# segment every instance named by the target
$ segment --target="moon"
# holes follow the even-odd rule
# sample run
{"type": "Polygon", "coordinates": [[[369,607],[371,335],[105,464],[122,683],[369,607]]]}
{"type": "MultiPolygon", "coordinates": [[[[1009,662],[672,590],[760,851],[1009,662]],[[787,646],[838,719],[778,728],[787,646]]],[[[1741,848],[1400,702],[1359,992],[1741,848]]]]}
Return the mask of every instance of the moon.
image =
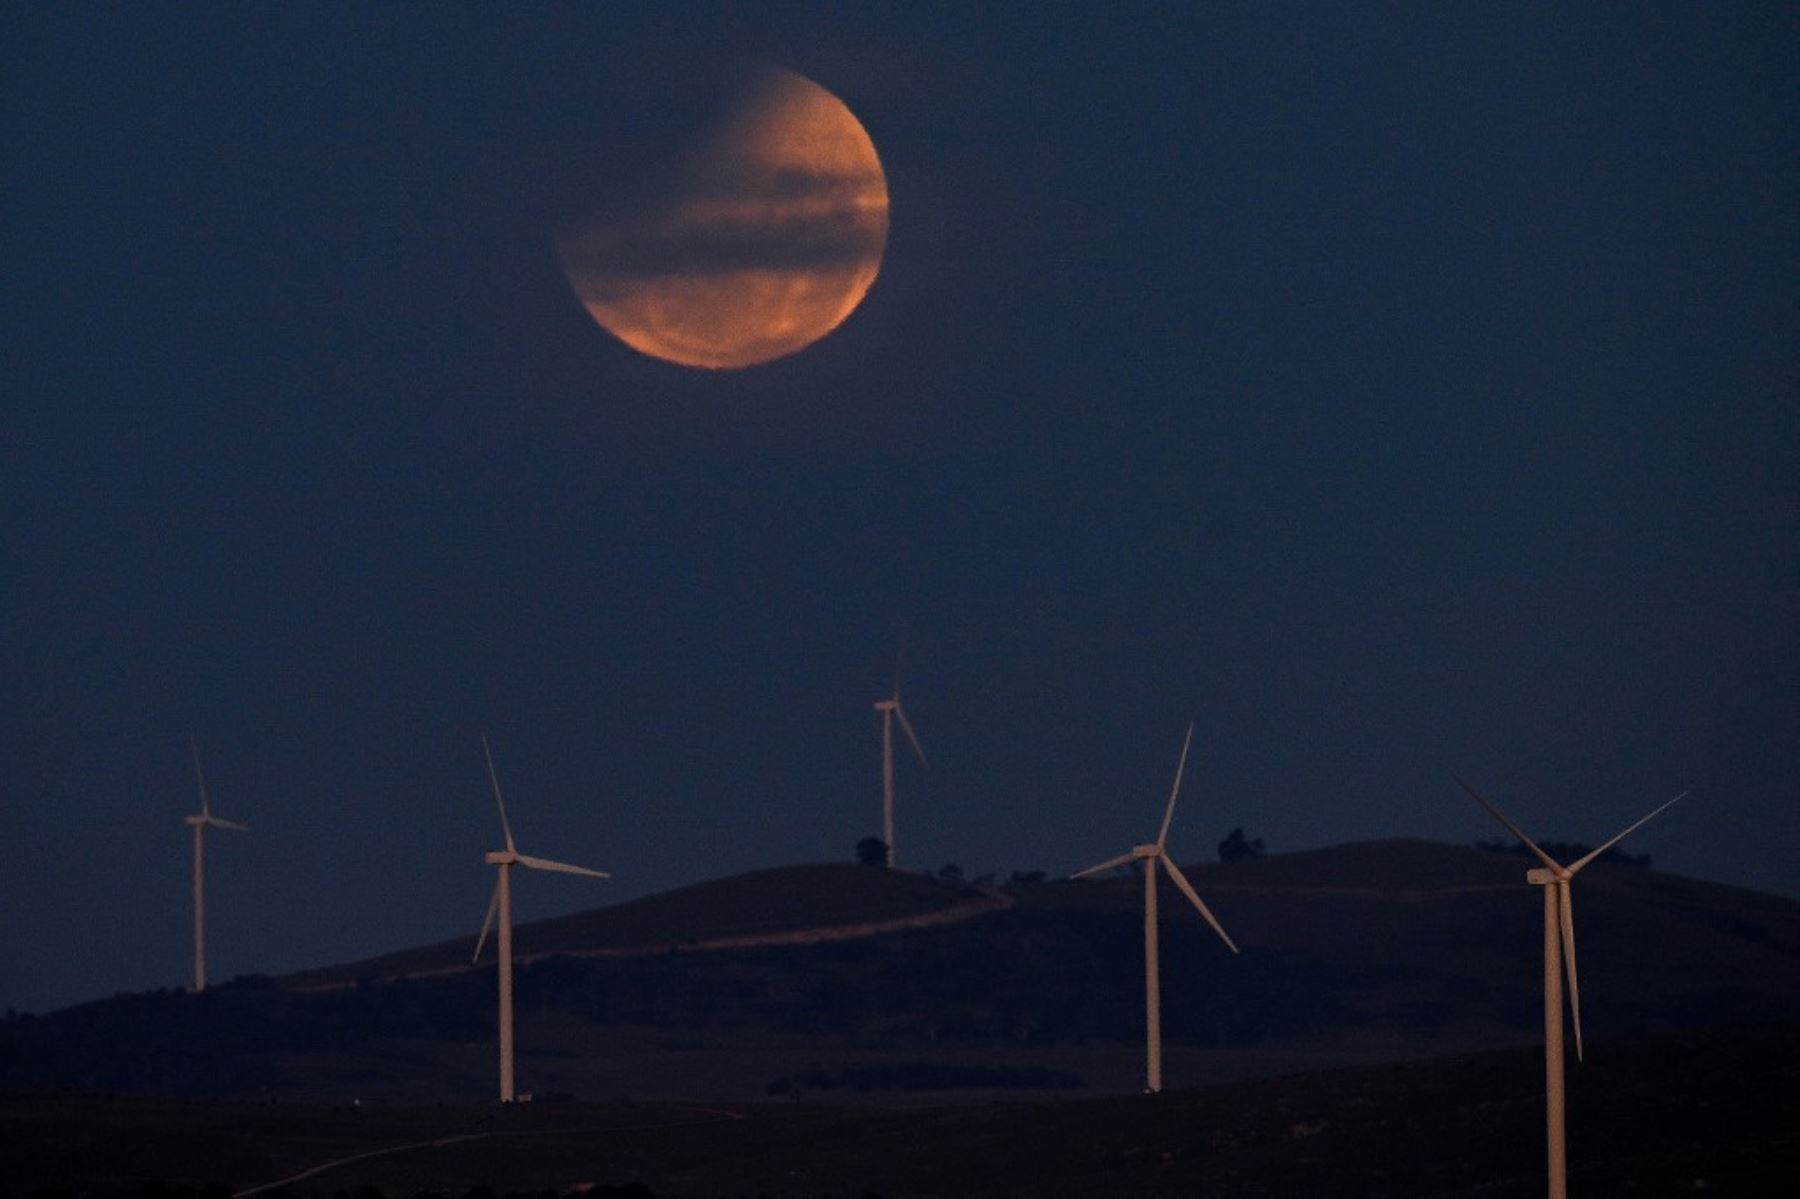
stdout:
{"type": "Polygon", "coordinates": [[[627,204],[612,204],[579,220],[556,238],[563,273],[592,319],[624,343],[643,354],[685,366],[721,370],[753,366],[795,354],[830,334],[858,307],[878,275],[887,239],[889,201],[885,175],[870,136],[844,103],[820,85],[784,68],[759,70],[731,96],[721,115],[672,152],[673,168],[642,186],[627,204]]]}

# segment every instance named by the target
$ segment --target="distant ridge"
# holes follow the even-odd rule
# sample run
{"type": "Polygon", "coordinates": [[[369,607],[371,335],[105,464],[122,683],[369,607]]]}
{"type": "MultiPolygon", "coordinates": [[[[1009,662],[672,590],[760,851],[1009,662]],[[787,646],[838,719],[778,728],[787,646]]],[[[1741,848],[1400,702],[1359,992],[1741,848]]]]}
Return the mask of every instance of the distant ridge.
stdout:
{"type": "Polygon", "coordinates": [[[1414,838],[1390,838],[1340,844],[1322,848],[1270,855],[1226,864],[1212,863],[1197,868],[1216,881],[1211,885],[1242,890],[1271,889],[1298,891],[1349,889],[1367,893],[1404,895],[1415,892],[1443,892],[1523,886],[1524,867],[1511,857],[1475,848],[1414,838]]]}
{"type": "MultiPolygon", "coordinates": [[[[1008,897],[992,889],[897,871],[850,864],[809,864],[764,869],[696,884],[607,907],[517,925],[515,959],[520,965],[553,957],[619,957],[842,940],[957,921],[1010,906],[1008,897]]],[[[471,936],[279,978],[279,986],[298,991],[330,990],[363,982],[436,977],[470,970],[475,937],[471,936]]]]}
{"type": "MultiPolygon", "coordinates": [[[[618,904],[518,925],[516,955],[521,965],[556,958],[617,958],[814,944],[886,935],[950,924],[1024,904],[1026,910],[1126,908],[1137,903],[1137,883],[1122,891],[1118,877],[996,888],[845,862],[774,867],[706,881],[618,904]]],[[[1477,847],[1393,837],[1236,861],[1183,864],[1197,885],[1218,898],[1221,917],[1246,922],[1245,946],[1283,949],[1340,960],[1344,947],[1377,945],[1398,931],[1395,915],[1374,915],[1394,905],[1414,906],[1455,899],[1457,904],[1406,923],[1413,935],[1443,924],[1431,937],[1457,939],[1452,956],[1503,959],[1492,938],[1501,929],[1527,930],[1535,913],[1523,858],[1477,847]]],[[[1618,902],[1647,901],[1659,920],[1673,923],[1655,936],[1657,944],[1677,947],[1676,962],[1704,955],[1692,941],[1704,928],[1757,929],[1757,947],[1800,959],[1800,900],[1601,861],[1583,878],[1594,897],[1583,923],[1599,920],[1604,939],[1609,909],[1618,902]],[[1722,920],[1711,912],[1719,908],[1744,911],[1748,918],[1722,920]]],[[[473,933],[452,940],[284,976],[276,984],[290,991],[324,991],[370,982],[441,977],[471,972],[473,933]]],[[[1609,970],[1605,956],[1596,954],[1595,970],[1609,970]]]]}
{"type": "MultiPolygon", "coordinates": [[[[1143,1081],[1142,883],[1129,868],[1079,881],[1016,879],[996,889],[849,863],[764,869],[518,928],[519,1068],[523,1085],[538,1092],[646,1099],[754,1099],[784,1078],[1065,1078],[1094,1091],[1135,1092],[1143,1081]]],[[[1523,858],[1473,847],[1394,838],[1228,863],[1182,863],[1243,952],[1232,956],[1193,911],[1172,906],[1161,917],[1164,1043],[1169,1087],[1539,1042],[1542,1035],[1541,979],[1526,964],[1542,949],[1541,898],[1525,879],[1523,858]]],[[[0,1089],[72,1087],[200,1097],[432,1102],[491,1094],[495,1035],[493,962],[470,968],[473,935],[276,979],[245,977],[195,995],[168,989],[0,1021],[0,1089]]],[[[1603,1060],[1618,1038],[1739,1023],[1800,1023],[1800,901],[1599,860],[1583,875],[1581,987],[1590,1060],[1603,1060]]]]}
{"type": "MultiPolygon", "coordinates": [[[[517,925],[516,960],[521,964],[553,957],[619,957],[850,939],[957,921],[1012,906],[1006,891],[919,874],[841,863],[820,863],[767,868],[693,884],[622,903],[517,925]]],[[[1183,867],[1213,890],[1234,894],[1350,895],[1406,901],[1428,894],[1508,890],[1521,885],[1524,867],[1509,855],[1418,839],[1400,838],[1351,843],[1230,863],[1200,863],[1183,867]]],[[[363,982],[436,977],[470,970],[475,934],[281,977],[278,985],[297,991],[329,990],[363,982]]]]}

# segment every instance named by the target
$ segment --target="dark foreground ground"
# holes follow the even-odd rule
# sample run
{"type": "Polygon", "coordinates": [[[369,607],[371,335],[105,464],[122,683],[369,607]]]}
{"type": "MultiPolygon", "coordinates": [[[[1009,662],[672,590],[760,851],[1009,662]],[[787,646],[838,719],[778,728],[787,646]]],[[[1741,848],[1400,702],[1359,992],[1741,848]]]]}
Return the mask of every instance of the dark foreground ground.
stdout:
{"type": "MultiPolygon", "coordinates": [[[[351,1195],[371,1186],[388,1194],[571,1191],[639,1184],[653,1196],[1067,1195],[1072,1196],[1536,1196],[1543,1190],[1542,1056],[1528,1049],[1125,1098],[887,1106],[775,1102],[754,1105],[610,1104],[356,1108],[207,1104],[69,1095],[0,1097],[0,1194],[56,1189],[111,1195],[160,1180],[173,1187],[217,1182],[222,1194],[351,1195]]],[[[1571,1191],[1580,1195],[1774,1195],[1800,1177],[1800,1026],[1734,1029],[1596,1045],[1585,1063],[1570,1063],[1571,1191]]]]}

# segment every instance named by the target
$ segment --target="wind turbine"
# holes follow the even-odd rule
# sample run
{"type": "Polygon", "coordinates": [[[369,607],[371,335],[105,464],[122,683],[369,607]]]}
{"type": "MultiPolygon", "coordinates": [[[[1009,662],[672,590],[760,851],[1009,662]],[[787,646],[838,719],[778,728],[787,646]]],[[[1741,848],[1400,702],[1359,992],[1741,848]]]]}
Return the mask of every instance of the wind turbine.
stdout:
{"type": "Polygon", "coordinates": [[[1155,843],[1136,845],[1128,852],[1076,873],[1071,878],[1082,878],[1138,860],[1144,861],[1144,930],[1147,1043],[1147,1094],[1162,1090],[1162,1068],[1157,897],[1157,874],[1159,864],[1168,871],[1175,884],[1235,955],[1239,950],[1172,859],[1166,854],[1165,847],[1194,729],[1189,725],[1162,825],[1155,843]]]}
{"type": "Polygon", "coordinates": [[[1578,1061],[1583,1057],[1570,882],[1575,875],[1624,838],[1685,796],[1686,791],[1667,801],[1595,849],[1565,867],[1554,860],[1505,815],[1465,781],[1458,779],[1459,785],[1491,815],[1521,841],[1544,866],[1527,870],[1526,882],[1544,888],[1544,1004],[1546,1071],[1546,1127],[1550,1199],[1564,1199],[1567,1195],[1563,1024],[1561,1012],[1563,967],[1566,963],[1569,997],[1578,1061]]]}
{"type": "Polygon", "coordinates": [[[929,769],[929,764],[901,704],[899,680],[899,669],[897,664],[893,691],[890,697],[876,701],[873,706],[882,716],[883,837],[885,848],[885,865],[891,869],[894,865],[894,808],[895,782],[893,729],[896,719],[922,765],[929,769]]]}
{"type": "Polygon", "coordinates": [[[249,832],[247,825],[213,816],[210,812],[205,778],[196,740],[189,738],[197,777],[201,811],[184,817],[184,822],[194,829],[193,879],[194,917],[194,993],[204,992],[206,984],[205,961],[204,860],[205,830],[210,827],[249,832]]]}
{"type": "Polygon", "coordinates": [[[504,835],[505,849],[486,853],[484,861],[499,868],[498,878],[472,959],[477,963],[490,928],[495,928],[497,919],[500,1066],[500,1100],[511,1103],[515,1098],[512,978],[512,926],[510,892],[510,868],[516,864],[530,869],[574,874],[597,878],[610,878],[609,874],[583,867],[525,855],[518,852],[510,828],[488,741],[483,735],[482,742],[504,835]]]}

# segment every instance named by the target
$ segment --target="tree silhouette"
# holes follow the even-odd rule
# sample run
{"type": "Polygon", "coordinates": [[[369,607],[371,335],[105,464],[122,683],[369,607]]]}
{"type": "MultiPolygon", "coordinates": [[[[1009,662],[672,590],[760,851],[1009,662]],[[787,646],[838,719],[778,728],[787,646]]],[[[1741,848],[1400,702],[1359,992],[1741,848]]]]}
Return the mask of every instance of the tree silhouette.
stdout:
{"type": "Polygon", "coordinates": [[[886,865],[887,846],[881,838],[869,835],[857,843],[855,852],[858,863],[867,866],[881,867],[886,865]]]}
{"type": "Polygon", "coordinates": [[[1228,862],[1258,858],[1264,855],[1265,844],[1262,838],[1247,840],[1243,829],[1239,827],[1234,829],[1218,846],[1218,854],[1220,862],[1228,862]]]}

